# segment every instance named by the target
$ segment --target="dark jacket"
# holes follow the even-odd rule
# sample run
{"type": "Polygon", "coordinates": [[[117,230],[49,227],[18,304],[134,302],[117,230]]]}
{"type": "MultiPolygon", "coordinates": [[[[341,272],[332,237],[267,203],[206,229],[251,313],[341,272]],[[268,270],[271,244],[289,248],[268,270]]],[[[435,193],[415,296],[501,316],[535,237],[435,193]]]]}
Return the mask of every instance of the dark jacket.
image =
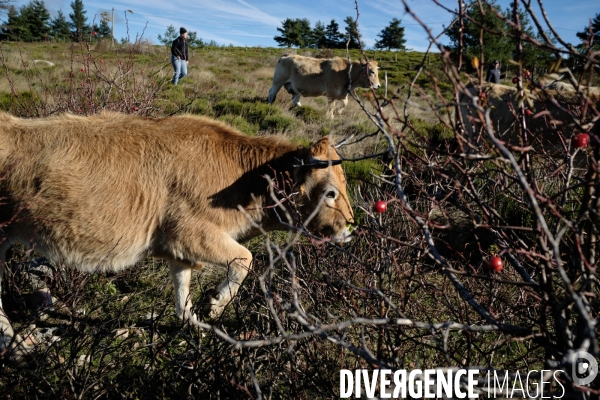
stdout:
{"type": "Polygon", "coordinates": [[[188,42],[181,36],[178,37],[178,38],[174,40],[172,44],[171,51],[172,55],[176,56],[183,60],[188,60],[188,42]]]}
{"type": "Polygon", "coordinates": [[[490,67],[487,74],[486,81],[492,83],[500,83],[501,74],[500,73],[500,69],[494,68],[495,67],[490,67]]]}

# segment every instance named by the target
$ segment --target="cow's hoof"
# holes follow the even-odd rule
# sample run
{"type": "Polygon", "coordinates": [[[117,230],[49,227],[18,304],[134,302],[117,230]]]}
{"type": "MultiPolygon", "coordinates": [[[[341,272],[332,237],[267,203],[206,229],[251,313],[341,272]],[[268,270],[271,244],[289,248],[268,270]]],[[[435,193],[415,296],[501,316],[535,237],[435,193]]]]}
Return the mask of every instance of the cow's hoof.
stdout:
{"type": "Polygon", "coordinates": [[[220,317],[225,307],[225,304],[222,304],[222,294],[217,291],[218,290],[213,289],[206,294],[202,302],[204,313],[212,319],[216,319],[220,317]]]}
{"type": "Polygon", "coordinates": [[[225,307],[221,305],[212,305],[208,314],[211,319],[217,319],[221,316],[223,312],[225,307]]]}
{"type": "Polygon", "coordinates": [[[35,339],[30,335],[26,336],[24,340],[21,335],[15,333],[3,310],[0,308],[0,357],[8,357],[9,360],[14,366],[21,367],[28,365],[31,355],[35,349],[36,345],[35,339]]]}

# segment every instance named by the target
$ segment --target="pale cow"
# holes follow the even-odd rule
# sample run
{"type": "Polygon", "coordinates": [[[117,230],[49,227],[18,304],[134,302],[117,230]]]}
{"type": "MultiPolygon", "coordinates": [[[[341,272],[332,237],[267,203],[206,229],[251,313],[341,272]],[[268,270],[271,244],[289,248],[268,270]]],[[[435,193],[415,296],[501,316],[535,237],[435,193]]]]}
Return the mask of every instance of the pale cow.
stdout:
{"type": "Polygon", "coordinates": [[[473,104],[473,100],[483,107],[490,109],[490,118],[493,124],[492,129],[496,136],[501,139],[515,144],[519,144],[521,137],[518,129],[515,125],[520,114],[520,104],[524,105],[529,111],[526,117],[527,128],[533,135],[529,135],[530,144],[538,144],[544,147],[554,147],[560,143],[559,139],[555,133],[557,129],[570,122],[570,116],[565,112],[564,107],[569,105],[576,106],[580,104],[581,96],[586,96],[595,107],[599,99],[596,88],[588,88],[581,93],[569,90],[567,86],[545,88],[544,90],[526,88],[523,92],[524,98],[520,99],[517,87],[498,84],[487,84],[482,87],[469,84],[461,95],[459,111],[467,134],[471,138],[477,135],[482,126],[479,114],[473,104]],[[477,98],[482,91],[486,96],[482,99],[477,98]],[[557,108],[552,99],[562,105],[557,108]]]}
{"type": "Polygon", "coordinates": [[[325,95],[328,99],[328,117],[333,118],[336,100],[341,100],[342,104],[338,111],[340,115],[348,102],[347,94],[349,90],[353,90],[357,88],[369,88],[378,89],[380,85],[378,74],[377,61],[362,62],[356,61],[350,62],[344,58],[319,59],[295,55],[284,55],[279,60],[274,73],[273,82],[268,94],[268,104],[273,103],[279,90],[283,87],[291,94],[294,105],[300,106],[300,97],[315,97],[325,95]]]}
{"type": "MultiPolygon", "coordinates": [[[[87,117],[66,115],[34,120],[19,119],[0,112],[0,219],[2,223],[0,255],[4,256],[10,246],[17,242],[32,245],[34,250],[54,261],[85,271],[118,271],[143,260],[149,255],[167,260],[174,285],[177,315],[195,322],[188,299],[191,271],[209,263],[227,268],[228,276],[213,292],[207,302],[211,318],[218,317],[235,294],[251,267],[252,255],[241,243],[266,231],[290,229],[285,214],[307,216],[316,210],[314,217],[303,222],[307,230],[341,243],[349,240],[353,213],[346,191],[346,183],[338,153],[326,137],[307,148],[297,146],[279,137],[248,137],[217,121],[195,116],[181,116],[159,119],[110,113],[87,117]],[[270,175],[280,190],[289,187],[290,198],[276,203],[272,198],[265,175],[270,175]]],[[[5,342],[11,339],[10,324],[4,333],[5,342]]],[[[0,315],[7,324],[6,317],[0,308],[0,315]]]]}
{"type": "MultiPolygon", "coordinates": [[[[544,87],[550,90],[554,90],[560,94],[568,96],[568,98],[574,97],[577,93],[577,88],[570,83],[562,81],[565,77],[565,75],[559,75],[555,73],[551,73],[541,78],[539,83],[544,87]]],[[[600,97],[600,88],[582,84],[579,85],[580,95],[589,96],[592,100],[594,99],[598,100],[600,97]]]]}

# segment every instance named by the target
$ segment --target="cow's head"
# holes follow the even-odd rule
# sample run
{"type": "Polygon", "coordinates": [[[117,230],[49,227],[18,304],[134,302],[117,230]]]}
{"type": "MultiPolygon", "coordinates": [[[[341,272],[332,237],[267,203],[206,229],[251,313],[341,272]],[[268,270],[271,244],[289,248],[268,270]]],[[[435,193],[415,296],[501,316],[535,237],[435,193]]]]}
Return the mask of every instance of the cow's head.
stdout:
{"type": "Polygon", "coordinates": [[[341,167],[341,158],[328,138],[324,138],[311,146],[302,164],[295,167],[296,181],[300,184],[298,205],[309,230],[315,233],[331,238],[335,242],[345,242],[350,240],[351,225],[354,221],[353,213],[346,190],[346,181],[344,173],[341,167]]]}
{"type": "Polygon", "coordinates": [[[378,76],[378,71],[379,67],[376,61],[370,61],[367,63],[361,62],[361,66],[360,75],[358,78],[358,85],[355,86],[366,88],[373,87],[373,89],[377,89],[381,87],[378,76]]]}

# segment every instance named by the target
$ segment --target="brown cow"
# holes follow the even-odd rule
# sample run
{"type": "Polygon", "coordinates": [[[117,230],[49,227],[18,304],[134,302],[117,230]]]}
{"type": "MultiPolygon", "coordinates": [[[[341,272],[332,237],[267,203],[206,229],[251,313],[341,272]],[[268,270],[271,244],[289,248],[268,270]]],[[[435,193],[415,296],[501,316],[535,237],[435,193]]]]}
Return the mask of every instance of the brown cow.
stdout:
{"type": "Polygon", "coordinates": [[[557,128],[562,127],[556,121],[569,124],[570,118],[561,107],[557,107],[550,99],[553,98],[564,107],[570,105],[577,105],[581,102],[579,96],[585,96],[589,94],[589,98],[593,105],[598,101],[598,97],[595,93],[594,88],[581,94],[568,90],[568,86],[561,85],[560,89],[551,87],[544,90],[526,88],[524,92],[525,98],[520,101],[516,87],[499,84],[487,84],[481,88],[479,86],[468,84],[465,92],[460,95],[460,111],[467,133],[471,137],[475,136],[481,127],[478,114],[473,106],[473,98],[485,108],[490,108],[490,118],[494,125],[493,130],[499,139],[519,144],[520,137],[518,134],[519,130],[515,126],[520,109],[519,104],[523,103],[527,109],[531,110],[531,114],[526,119],[527,129],[535,135],[529,139],[533,142],[537,141],[545,145],[549,143],[555,145],[559,143],[555,133],[557,128]],[[481,91],[487,95],[483,100],[476,98],[481,91]]]}
{"type": "MultiPolygon", "coordinates": [[[[209,298],[210,317],[218,317],[235,294],[251,267],[252,254],[240,243],[261,234],[259,227],[267,231],[288,229],[282,209],[294,202],[303,218],[316,210],[314,217],[304,222],[308,230],[341,242],[349,240],[353,214],[346,192],[346,182],[337,152],[326,137],[308,148],[299,147],[279,137],[248,137],[221,123],[206,118],[187,116],[153,119],[110,113],[87,117],[67,115],[25,121],[0,112],[0,198],[0,221],[5,224],[0,232],[4,238],[0,252],[2,256],[15,241],[33,245],[34,250],[54,261],[86,271],[118,271],[143,260],[149,255],[167,260],[175,289],[177,315],[195,322],[188,300],[191,271],[208,263],[228,267],[228,276],[209,298]],[[274,206],[264,175],[270,175],[281,188],[291,184],[292,198],[274,206]]],[[[10,340],[10,325],[3,335],[10,340]]]]}
{"type": "Polygon", "coordinates": [[[347,95],[349,88],[349,74],[351,79],[350,91],[358,87],[379,89],[380,85],[378,77],[378,69],[376,60],[365,63],[357,61],[350,62],[344,58],[319,59],[295,55],[285,55],[280,58],[275,70],[272,86],[269,91],[268,100],[269,104],[273,103],[279,90],[283,87],[291,94],[294,105],[300,106],[300,96],[313,97],[324,95],[328,97],[328,110],[327,115],[332,119],[336,100],[342,100],[342,105],[337,113],[341,114],[348,101],[347,95]]]}

